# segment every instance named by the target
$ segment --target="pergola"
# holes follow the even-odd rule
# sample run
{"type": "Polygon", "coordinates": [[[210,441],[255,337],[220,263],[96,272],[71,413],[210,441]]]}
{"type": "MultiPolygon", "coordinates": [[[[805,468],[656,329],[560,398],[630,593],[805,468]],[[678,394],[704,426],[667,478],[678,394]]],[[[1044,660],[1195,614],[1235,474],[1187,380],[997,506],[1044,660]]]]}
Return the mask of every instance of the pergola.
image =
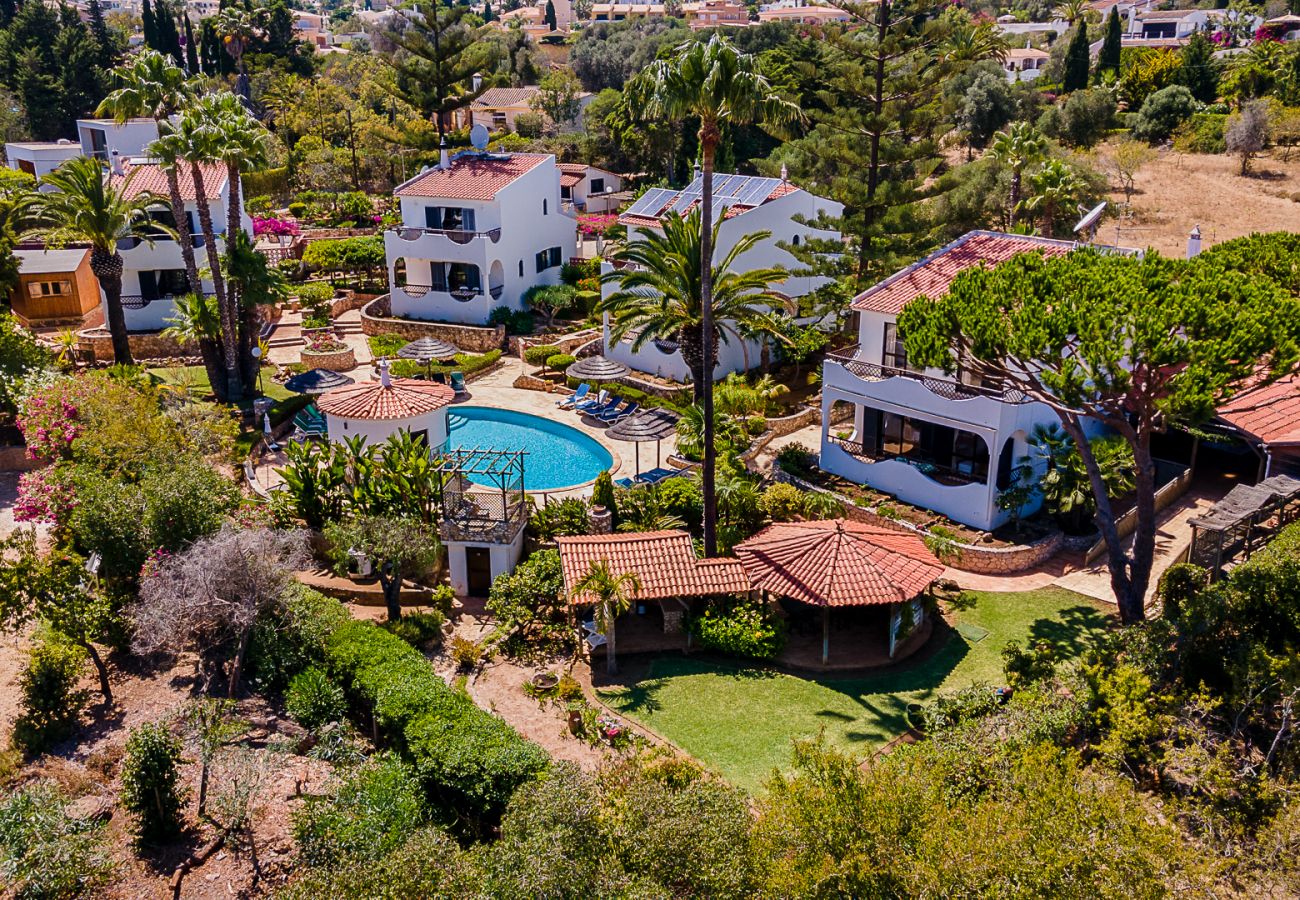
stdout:
{"type": "Polygon", "coordinates": [[[929,589],[942,574],[944,568],[918,535],[876,527],[846,519],[773,524],[734,548],[754,588],[822,608],[822,665],[829,663],[830,609],[836,607],[892,605],[889,656],[893,657],[895,637],[900,629],[903,603],[912,605],[913,624],[919,624],[924,612],[914,601],[929,589]]]}
{"type": "Polygon", "coordinates": [[[1190,520],[1193,531],[1188,561],[1209,570],[1211,579],[1218,579],[1225,565],[1240,554],[1247,558],[1284,525],[1296,519],[1300,509],[1300,480],[1286,475],[1275,475],[1254,485],[1237,485],[1204,515],[1190,520]]]}

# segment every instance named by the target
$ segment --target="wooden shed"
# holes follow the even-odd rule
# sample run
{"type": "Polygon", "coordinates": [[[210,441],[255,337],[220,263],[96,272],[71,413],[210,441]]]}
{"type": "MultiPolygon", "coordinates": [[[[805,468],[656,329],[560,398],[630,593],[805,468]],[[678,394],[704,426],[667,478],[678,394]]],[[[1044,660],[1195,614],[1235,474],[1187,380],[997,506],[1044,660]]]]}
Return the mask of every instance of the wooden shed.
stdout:
{"type": "Polygon", "coordinates": [[[103,317],[99,284],[90,269],[90,248],[44,249],[20,249],[14,251],[19,263],[19,283],[10,293],[10,303],[14,314],[27,326],[63,326],[79,328],[102,324],[103,317]]]}

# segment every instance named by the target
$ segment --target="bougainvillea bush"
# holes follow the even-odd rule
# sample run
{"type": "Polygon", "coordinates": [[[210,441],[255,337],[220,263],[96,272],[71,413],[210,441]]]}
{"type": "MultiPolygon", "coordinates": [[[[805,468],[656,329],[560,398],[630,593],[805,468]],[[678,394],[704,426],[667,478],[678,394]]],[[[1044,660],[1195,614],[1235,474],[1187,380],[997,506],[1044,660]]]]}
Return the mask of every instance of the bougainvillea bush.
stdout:
{"type": "Polygon", "coordinates": [[[259,217],[253,216],[253,228],[254,236],[266,235],[279,237],[284,236],[298,236],[301,232],[297,221],[290,218],[268,217],[259,217]]]}
{"type": "Polygon", "coordinates": [[[607,236],[609,232],[617,223],[618,219],[617,215],[609,214],[580,214],[578,218],[578,231],[585,236],[607,236]]]}

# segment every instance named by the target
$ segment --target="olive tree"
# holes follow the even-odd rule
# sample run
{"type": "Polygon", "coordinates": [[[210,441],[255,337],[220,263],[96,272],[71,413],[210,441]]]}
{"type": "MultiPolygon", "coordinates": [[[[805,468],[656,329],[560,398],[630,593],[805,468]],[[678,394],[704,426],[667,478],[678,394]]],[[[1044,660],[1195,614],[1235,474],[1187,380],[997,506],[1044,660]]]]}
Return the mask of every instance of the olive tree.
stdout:
{"type": "Polygon", "coordinates": [[[363,515],[326,529],[326,536],[340,554],[355,550],[372,560],[384,597],[389,621],[401,619],[400,593],[403,581],[430,567],[439,558],[441,546],[433,530],[418,519],[378,515],[363,515]]]}
{"type": "Polygon", "coordinates": [[[215,672],[213,661],[226,668],[228,696],[233,698],[238,691],[243,663],[253,627],[261,614],[281,609],[294,582],[294,573],[309,561],[305,532],[264,529],[241,529],[228,524],[219,533],[199,539],[186,551],[163,559],[142,582],[139,599],[129,608],[128,615],[134,627],[133,649],[142,654],[173,655],[186,648],[197,651],[203,668],[205,692],[215,672]]]}
{"type": "Polygon", "coordinates": [[[1247,274],[1227,253],[1183,262],[1152,255],[1140,258],[1084,250],[1051,260],[1025,253],[995,268],[971,267],[956,277],[945,297],[915,299],[899,316],[898,327],[905,335],[909,362],[955,370],[957,365],[1052,408],[1082,457],[1096,502],[1096,519],[1108,549],[1107,563],[1122,622],[1141,621],[1154,558],[1157,489],[1151,439],[1172,425],[1204,422],[1238,388],[1291,373],[1300,359],[1300,294],[1265,275],[1247,274]],[[1133,448],[1137,527],[1131,549],[1122,544],[1104,475],[1082,429],[1089,418],[1119,434],[1133,448]]]}

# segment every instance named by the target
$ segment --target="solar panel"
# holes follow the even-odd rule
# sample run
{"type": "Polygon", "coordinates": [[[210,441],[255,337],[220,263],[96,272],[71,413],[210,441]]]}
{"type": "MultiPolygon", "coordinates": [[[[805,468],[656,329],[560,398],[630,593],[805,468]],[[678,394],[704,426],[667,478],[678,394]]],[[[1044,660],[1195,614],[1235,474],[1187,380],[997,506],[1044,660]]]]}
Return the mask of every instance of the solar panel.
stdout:
{"type": "Polygon", "coordinates": [[[737,198],[739,203],[752,206],[760,205],[781,182],[774,178],[750,178],[737,198]]]}
{"type": "Polygon", "coordinates": [[[653,218],[658,217],[666,203],[677,194],[673,190],[661,188],[653,188],[648,190],[627,210],[625,214],[643,216],[653,218]]]}

